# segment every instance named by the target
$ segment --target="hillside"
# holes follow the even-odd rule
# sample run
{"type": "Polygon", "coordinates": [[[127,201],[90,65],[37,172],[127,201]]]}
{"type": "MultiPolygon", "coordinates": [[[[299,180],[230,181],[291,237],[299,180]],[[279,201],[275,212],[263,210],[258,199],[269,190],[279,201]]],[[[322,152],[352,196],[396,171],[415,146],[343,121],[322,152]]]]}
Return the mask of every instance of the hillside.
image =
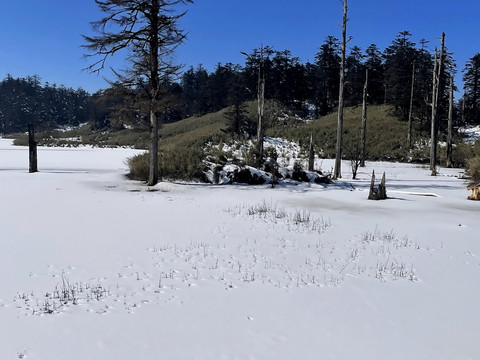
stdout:
{"type": "MultiPolygon", "coordinates": [[[[380,106],[370,106],[368,110],[367,131],[367,156],[369,160],[391,159],[398,160],[406,160],[407,156],[406,143],[408,124],[395,113],[392,106],[378,105],[380,106]]],[[[267,132],[272,136],[283,138],[305,144],[309,139],[311,133],[317,151],[326,158],[331,158],[335,156],[335,148],[337,125],[337,113],[335,112],[315,120],[293,124],[278,124],[267,132]]],[[[360,140],[362,107],[347,107],[344,113],[344,143],[347,148],[360,140]]],[[[348,150],[344,155],[348,158],[348,150]]]]}
{"type": "MultiPolygon", "coordinates": [[[[252,165],[250,148],[254,139],[233,134],[228,131],[230,124],[228,109],[223,110],[198,117],[192,117],[176,122],[163,125],[160,132],[160,176],[173,179],[193,179],[208,181],[205,177],[206,168],[205,159],[209,159],[211,168],[231,162],[235,162],[239,165],[252,165]],[[232,148],[236,149],[236,156],[232,157],[232,148]],[[228,150],[224,151],[224,144],[228,145],[228,150]]],[[[406,148],[407,130],[408,124],[394,110],[393,106],[380,105],[368,107],[367,136],[367,161],[427,162],[429,158],[428,134],[419,132],[419,124],[415,123],[413,136],[415,147],[411,152],[406,148]]],[[[274,102],[269,101],[265,109],[266,136],[280,139],[298,144],[300,148],[296,155],[286,154],[287,159],[278,159],[292,164],[291,157],[303,154],[303,158],[294,160],[304,161],[311,133],[317,158],[333,158],[335,154],[337,119],[337,112],[312,120],[302,119],[274,102]]],[[[77,129],[36,134],[39,145],[73,146],[88,145],[103,147],[131,147],[139,149],[148,149],[149,136],[146,129],[125,129],[118,131],[94,131],[89,124],[77,129]]],[[[344,128],[344,143],[343,158],[349,160],[358,155],[361,123],[361,107],[349,107],[345,109],[344,128]]],[[[148,155],[144,154],[129,159],[132,179],[146,179],[148,169],[148,155]]],[[[244,109],[247,122],[246,127],[251,134],[255,132],[256,120],[256,102],[248,102],[244,109]]],[[[461,145],[455,152],[457,165],[464,166],[468,157],[461,145]]],[[[16,145],[26,145],[27,141],[26,136],[22,136],[16,140],[16,145]]],[[[439,146],[439,159],[441,163],[445,156],[445,150],[439,146]]],[[[275,156],[283,156],[278,148],[275,156]]]]}

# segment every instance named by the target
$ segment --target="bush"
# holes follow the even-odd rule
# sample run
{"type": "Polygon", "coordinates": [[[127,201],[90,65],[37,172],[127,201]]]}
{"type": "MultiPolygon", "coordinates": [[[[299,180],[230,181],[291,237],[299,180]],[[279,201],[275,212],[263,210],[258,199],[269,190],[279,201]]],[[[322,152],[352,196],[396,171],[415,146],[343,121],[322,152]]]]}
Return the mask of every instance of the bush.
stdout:
{"type": "Polygon", "coordinates": [[[480,140],[478,140],[474,145],[472,151],[470,159],[467,161],[466,172],[467,174],[471,176],[472,183],[476,183],[480,182],[480,140]]]}
{"type": "Polygon", "coordinates": [[[130,171],[128,175],[127,175],[130,179],[134,180],[147,181],[149,174],[149,153],[144,153],[142,154],[136,155],[127,159],[127,164],[130,171]]]}
{"type": "Polygon", "coordinates": [[[475,156],[467,161],[467,172],[471,177],[473,183],[477,183],[480,182],[480,156],[475,156]]]}

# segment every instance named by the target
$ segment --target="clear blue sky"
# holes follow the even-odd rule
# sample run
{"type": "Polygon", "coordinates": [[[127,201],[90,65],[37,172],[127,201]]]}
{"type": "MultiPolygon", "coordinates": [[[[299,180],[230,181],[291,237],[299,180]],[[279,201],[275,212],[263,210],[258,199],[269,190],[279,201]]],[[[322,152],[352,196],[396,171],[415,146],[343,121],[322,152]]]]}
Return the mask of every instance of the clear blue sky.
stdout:
{"type": "MultiPolygon", "coordinates": [[[[177,61],[188,66],[201,64],[211,72],[218,62],[225,63],[229,62],[243,64],[244,59],[240,51],[250,52],[261,45],[271,45],[277,50],[289,50],[303,62],[312,61],[319,47],[327,35],[341,36],[342,1],[338,0],[240,0],[196,0],[180,23],[189,34],[189,40],[177,50],[177,61]]],[[[91,34],[90,22],[102,17],[93,0],[25,0],[19,1],[7,0],[2,3],[0,14],[0,80],[7,74],[17,77],[39,74],[43,82],[61,84],[75,88],[81,87],[91,92],[108,86],[102,76],[113,77],[107,70],[99,76],[82,71],[89,63],[83,58],[82,34],[91,34]]],[[[429,40],[431,49],[440,45],[438,40],[443,30],[446,34],[446,45],[454,54],[458,67],[457,86],[463,86],[460,82],[461,72],[467,60],[480,51],[480,0],[451,1],[445,0],[349,0],[349,14],[348,35],[354,36],[349,46],[357,45],[364,49],[373,42],[382,50],[389,45],[399,32],[407,30],[412,33],[412,41],[417,43],[422,38],[429,40]]],[[[122,68],[122,57],[113,57],[107,65],[122,68]]]]}

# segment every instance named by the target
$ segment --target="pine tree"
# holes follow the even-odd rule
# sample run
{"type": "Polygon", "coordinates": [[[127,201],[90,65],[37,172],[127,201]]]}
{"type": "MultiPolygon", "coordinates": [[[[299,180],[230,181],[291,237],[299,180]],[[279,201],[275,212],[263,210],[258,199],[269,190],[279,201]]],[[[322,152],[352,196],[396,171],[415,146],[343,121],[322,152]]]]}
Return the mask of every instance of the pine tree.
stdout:
{"type": "Polygon", "coordinates": [[[346,106],[358,106],[362,101],[362,95],[365,78],[365,68],[363,61],[364,56],[361,50],[358,46],[353,46],[348,57],[346,58],[345,69],[345,85],[346,89],[345,94],[345,102],[346,106]]]}
{"type": "Polygon", "coordinates": [[[341,60],[340,53],[340,44],[338,39],[333,36],[327,36],[319,51],[315,57],[316,62],[315,63],[318,69],[319,91],[320,105],[321,103],[320,115],[324,115],[330,113],[336,105],[338,100],[339,85],[338,76],[340,72],[340,64],[341,60]]]}
{"type": "Polygon", "coordinates": [[[385,71],[381,52],[375,44],[371,44],[366,50],[366,53],[364,66],[368,69],[369,75],[369,84],[368,99],[370,104],[383,104],[384,102],[385,89],[384,86],[384,75],[385,71]]]}
{"type": "Polygon", "coordinates": [[[394,108],[401,110],[406,120],[409,108],[412,71],[412,65],[415,60],[416,54],[415,43],[410,41],[411,33],[407,31],[402,31],[396,38],[388,48],[384,51],[385,63],[385,73],[386,101],[396,107],[394,108]]]}
{"type": "Polygon", "coordinates": [[[420,127],[427,131],[426,125],[429,125],[428,119],[430,119],[431,109],[426,100],[431,97],[432,85],[432,68],[433,60],[432,56],[425,48],[425,42],[421,40],[422,48],[417,50],[416,51],[414,62],[415,64],[415,75],[414,73],[415,82],[412,107],[412,123],[416,119],[420,119],[420,127]]]}
{"type": "Polygon", "coordinates": [[[178,22],[184,13],[174,14],[175,6],[193,2],[190,0],[94,0],[99,8],[105,15],[102,19],[92,23],[93,28],[100,34],[96,36],[84,36],[85,47],[96,59],[88,69],[93,72],[100,72],[104,67],[108,57],[124,49],[129,51],[130,68],[122,74],[117,73],[120,81],[129,86],[139,86],[145,90],[145,96],[147,100],[150,123],[150,147],[149,151],[150,159],[148,185],[153,187],[158,181],[159,176],[158,167],[158,154],[159,112],[165,109],[162,103],[162,97],[165,93],[165,86],[173,75],[177,73],[180,67],[173,64],[172,55],[177,46],[185,40],[186,36],[178,27],[178,22]]]}
{"type": "Polygon", "coordinates": [[[477,53],[467,62],[463,71],[463,77],[465,94],[463,99],[465,111],[464,109],[465,122],[475,124],[480,124],[480,53],[477,53]]]}

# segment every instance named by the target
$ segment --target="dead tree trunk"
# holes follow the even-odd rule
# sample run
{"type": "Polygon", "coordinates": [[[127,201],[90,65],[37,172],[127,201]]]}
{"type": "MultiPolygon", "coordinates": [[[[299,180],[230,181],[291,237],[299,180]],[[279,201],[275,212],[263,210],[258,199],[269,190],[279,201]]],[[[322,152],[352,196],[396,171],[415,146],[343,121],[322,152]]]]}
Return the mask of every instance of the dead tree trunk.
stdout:
{"type": "Polygon", "coordinates": [[[435,48],[434,66],[433,75],[432,96],[431,109],[432,107],[431,116],[431,138],[430,161],[430,170],[432,171],[432,175],[436,175],[436,123],[437,105],[436,101],[438,84],[437,83],[437,73],[438,63],[437,58],[438,52],[435,48]]]}
{"type": "Polygon", "coordinates": [[[257,93],[258,101],[258,114],[257,137],[257,163],[259,167],[263,161],[263,154],[264,146],[263,142],[264,128],[264,115],[265,93],[265,87],[264,64],[264,59],[263,48],[262,46],[260,57],[258,79],[258,89],[257,93]]]}
{"type": "Polygon", "coordinates": [[[437,60],[437,51],[435,51],[435,60],[433,78],[432,101],[431,136],[430,166],[431,173],[432,177],[437,175],[436,167],[437,159],[438,128],[438,109],[440,74],[441,74],[444,49],[445,33],[442,33],[442,38],[440,55],[437,60]]]}
{"type": "Polygon", "coordinates": [[[367,115],[367,108],[368,86],[368,67],[366,70],[366,77],[363,90],[363,98],[362,115],[362,119],[361,142],[360,163],[360,167],[365,167],[366,149],[366,137],[367,115]]]}
{"type": "Polygon", "coordinates": [[[308,171],[314,171],[314,153],[313,136],[311,132],[310,139],[309,152],[308,171]]]}
{"type": "Polygon", "coordinates": [[[342,50],[341,54],[340,75],[339,93],[338,112],[337,132],[336,147],[336,152],[335,165],[334,170],[333,179],[341,178],[341,165],[343,142],[343,128],[344,106],[344,94],[345,72],[346,45],[347,41],[346,36],[347,20],[348,22],[347,13],[348,8],[347,5],[347,0],[343,0],[343,15],[342,38],[342,50]]]}
{"type": "Polygon", "coordinates": [[[410,98],[410,104],[408,122],[408,132],[407,139],[408,149],[411,150],[412,148],[412,124],[413,118],[412,120],[413,114],[413,102],[414,92],[415,72],[415,62],[413,62],[412,69],[411,91],[410,98]]]}
{"type": "Polygon", "coordinates": [[[383,176],[381,182],[378,186],[379,187],[375,186],[375,174],[373,169],[372,174],[372,176],[369,194],[368,199],[371,200],[383,200],[387,198],[385,173],[384,171],[383,176]]]}
{"type": "Polygon", "coordinates": [[[452,159],[453,145],[453,94],[454,90],[453,77],[450,77],[450,86],[449,101],[448,124],[447,147],[447,161],[446,166],[448,167],[452,167],[453,165],[452,159]]]}
{"type": "Polygon", "coordinates": [[[33,173],[38,172],[37,161],[37,144],[35,140],[35,135],[34,126],[31,124],[28,125],[29,143],[29,173],[33,173]]]}
{"type": "Polygon", "coordinates": [[[150,110],[150,137],[149,160],[149,171],[148,186],[153,186],[157,184],[159,180],[158,153],[159,145],[159,138],[158,140],[159,132],[159,121],[157,115],[154,110],[150,110]]]}

